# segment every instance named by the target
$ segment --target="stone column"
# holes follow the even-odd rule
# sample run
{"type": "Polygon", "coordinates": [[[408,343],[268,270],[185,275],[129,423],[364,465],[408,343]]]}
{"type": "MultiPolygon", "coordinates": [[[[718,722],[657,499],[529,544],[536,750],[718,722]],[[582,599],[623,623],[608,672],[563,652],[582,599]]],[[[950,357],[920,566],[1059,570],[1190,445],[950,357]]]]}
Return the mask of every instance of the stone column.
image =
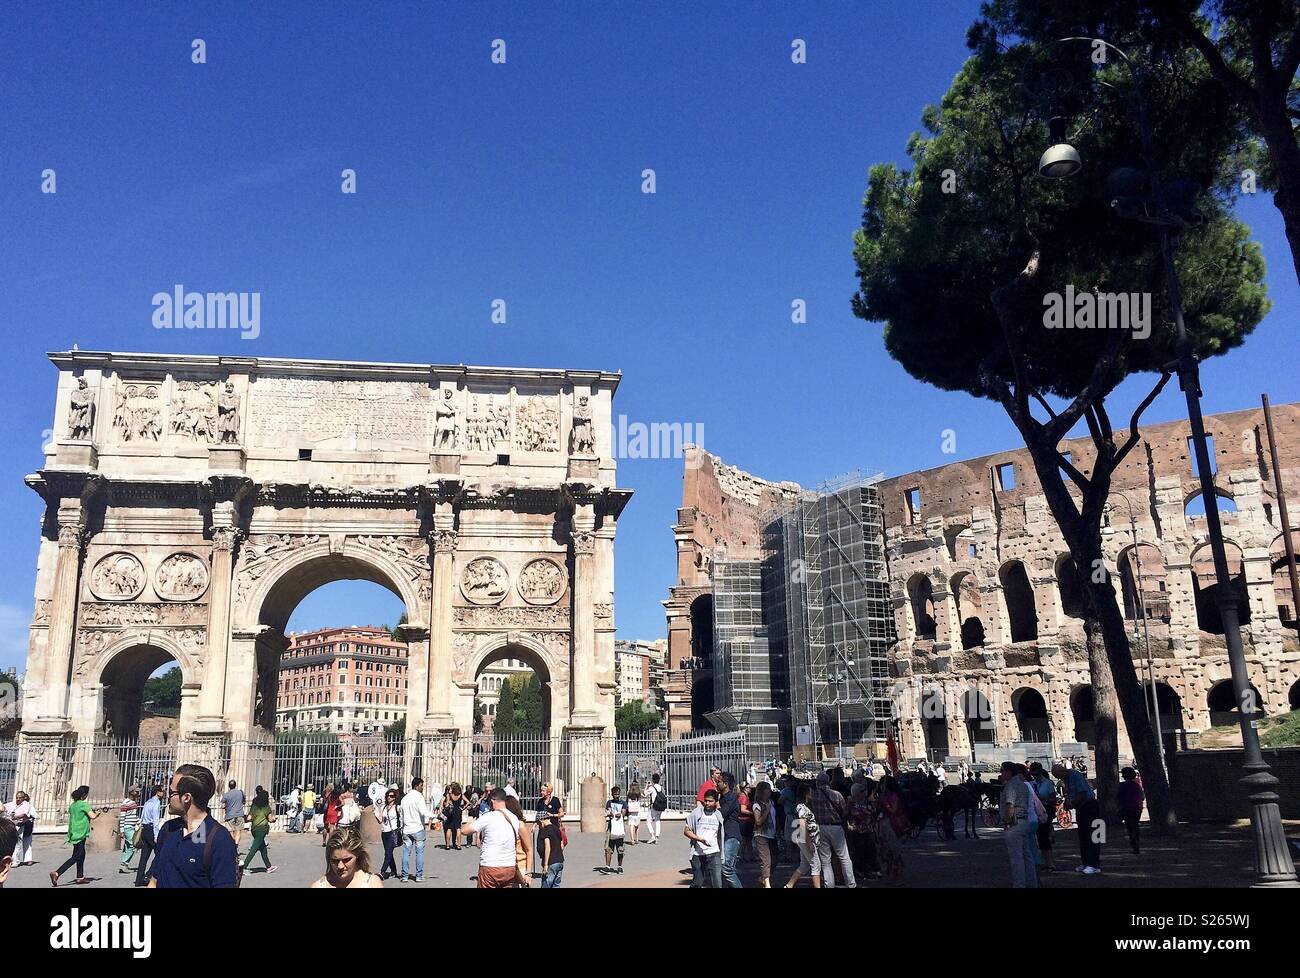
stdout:
{"type": "Polygon", "coordinates": [[[952,594],[941,578],[939,586],[932,590],[932,597],[936,630],[935,652],[942,654],[953,648],[961,649],[960,627],[952,594]]]}
{"type": "Polygon", "coordinates": [[[227,660],[230,637],[230,615],[232,580],[235,550],[240,533],[234,525],[234,504],[227,503],[214,509],[209,599],[208,652],[199,699],[199,715],[194,729],[200,733],[220,732],[226,729],[225,711],[227,660]]]}
{"type": "Polygon", "coordinates": [[[455,586],[454,575],[454,557],[458,537],[454,527],[454,511],[451,503],[441,502],[436,505],[430,539],[433,550],[431,604],[429,610],[429,660],[425,727],[431,729],[455,729],[451,711],[452,679],[452,600],[455,586]]]}
{"type": "Polygon", "coordinates": [[[66,726],[69,676],[72,659],[78,599],[78,588],[85,532],[80,505],[74,509],[61,506],[58,512],[58,547],[50,609],[50,620],[45,651],[46,663],[43,680],[46,689],[37,723],[46,726],[66,726]]]}
{"type": "Polygon", "coordinates": [[[596,697],[594,607],[596,602],[594,510],[591,504],[581,503],[575,506],[571,536],[574,569],[572,586],[573,710],[570,722],[575,727],[599,725],[596,697]]]}

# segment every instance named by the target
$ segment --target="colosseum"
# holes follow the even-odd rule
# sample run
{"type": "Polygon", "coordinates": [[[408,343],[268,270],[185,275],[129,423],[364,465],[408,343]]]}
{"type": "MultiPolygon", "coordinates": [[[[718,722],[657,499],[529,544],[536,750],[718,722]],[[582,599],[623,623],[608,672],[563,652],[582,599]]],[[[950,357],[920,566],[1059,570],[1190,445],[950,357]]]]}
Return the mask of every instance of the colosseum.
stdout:
{"type": "MultiPolygon", "coordinates": [[[[1022,448],[878,481],[896,633],[890,649],[894,718],[904,756],[969,756],[982,744],[1049,743],[1056,747],[1093,741],[1092,700],[1079,595],[1063,539],[1051,516],[1027,451],[1022,448]]],[[[1188,446],[1189,424],[1182,421],[1146,426],[1141,443],[1117,472],[1103,529],[1105,552],[1131,632],[1138,673],[1153,689],[1166,746],[1195,746],[1210,728],[1235,725],[1234,702],[1199,483],[1188,446]]],[[[1249,676],[1264,714],[1300,708],[1300,648],[1273,467],[1280,466],[1292,527],[1300,510],[1300,403],[1273,407],[1278,458],[1270,451],[1262,409],[1245,410],[1206,417],[1233,587],[1239,596],[1249,676]]],[[[693,672],[707,671],[709,567],[713,547],[755,547],[758,512],[798,490],[789,483],[765,483],[702,452],[687,459],[686,493],[675,529],[680,577],[666,604],[679,709],[674,718],[685,727],[693,672]],[[744,490],[733,500],[728,486],[744,490]]],[[[1062,444],[1074,464],[1086,471],[1093,444],[1086,436],[1062,444]]],[[[1131,750],[1121,721],[1120,755],[1131,750]]]]}

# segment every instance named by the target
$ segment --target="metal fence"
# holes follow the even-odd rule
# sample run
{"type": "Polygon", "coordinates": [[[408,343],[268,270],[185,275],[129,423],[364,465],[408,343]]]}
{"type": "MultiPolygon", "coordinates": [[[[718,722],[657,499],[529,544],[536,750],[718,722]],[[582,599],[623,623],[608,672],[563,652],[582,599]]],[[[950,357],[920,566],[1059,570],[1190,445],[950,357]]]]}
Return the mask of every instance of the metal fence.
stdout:
{"type": "MultiPolygon", "coordinates": [[[[218,792],[211,805],[214,817],[224,817],[221,795],[229,779],[235,780],[249,799],[258,785],[267,788],[277,813],[285,813],[287,800],[294,788],[310,786],[320,795],[331,783],[366,787],[375,780],[407,787],[412,776],[425,778],[427,796],[437,784],[456,782],[482,790],[489,782],[499,787],[512,780],[526,813],[537,808],[543,783],[551,783],[573,818],[582,810],[583,782],[593,774],[603,782],[602,795],[616,783],[626,792],[634,783],[644,787],[656,773],[668,794],[670,810],[687,810],[694,805],[695,793],[714,765],[741,777],[748,763],[743,731],[670,740],[661,734],[583,738],[538,735],[462,737],[440,751],[427,740],[373,737],[338,738],[324,735],[220,743],[183,741],[162,745],[112,739],[63,743],[55,753],[24,758],[19,745],[0,745],[0,790],[8,801],[16,788],[29,793],[38,816],[38,831],[56,831],[65,825],[69,793],[80,784],[91,788],[88,800],[93,807],[116,806],[134,786],[146,800],[153,785],[166,783],[179,763],[205,763],[218,779],[218,792]]],[[[276,832],[288,828],[288,820],[280,818],[272,826],[276,832]]]]}

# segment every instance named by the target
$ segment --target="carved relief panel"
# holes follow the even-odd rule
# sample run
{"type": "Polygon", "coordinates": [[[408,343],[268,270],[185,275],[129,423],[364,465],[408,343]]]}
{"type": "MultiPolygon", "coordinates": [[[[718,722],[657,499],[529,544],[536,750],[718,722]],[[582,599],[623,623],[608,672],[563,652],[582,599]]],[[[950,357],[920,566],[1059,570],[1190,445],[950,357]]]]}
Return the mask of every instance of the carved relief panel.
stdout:
{"type": "Polygon", "coordinates": [[[161,381],[135,381],[119,378],[116,387],[116,398],[112,426],[117,440],[123,443],[138,442],[157,442],[163,433],[163,414],[164,402],[161,381]]]}
{"type": "Polygon", "coordinates": [[[100,559],[93,567],[90,578],[90,590],[95,597],[108,601],[129,601],[139,596],[143,590],[146,582],[146,576],[140,560],[130,553],[114,552],[100,559]]]}
{"type": "Polygon", "coordinates": [[[567,571],[555,561],[545,558],[530,560],[519,573],[518,590],[521,598],[530,605],[550,605],[558,602],[565,592],[567,585],[567,571]]]}

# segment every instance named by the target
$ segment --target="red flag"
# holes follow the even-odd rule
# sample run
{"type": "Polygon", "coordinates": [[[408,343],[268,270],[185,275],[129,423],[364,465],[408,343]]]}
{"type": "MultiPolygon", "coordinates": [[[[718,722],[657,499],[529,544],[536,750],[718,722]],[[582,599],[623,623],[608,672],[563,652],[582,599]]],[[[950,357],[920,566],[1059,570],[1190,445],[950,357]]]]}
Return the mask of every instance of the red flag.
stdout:
{"type": "Polygon", "coordinates": [[[892,730],[886,736],[888,766],[896,776],[899,772],[899,762],[897,745],[892,730]]]}

